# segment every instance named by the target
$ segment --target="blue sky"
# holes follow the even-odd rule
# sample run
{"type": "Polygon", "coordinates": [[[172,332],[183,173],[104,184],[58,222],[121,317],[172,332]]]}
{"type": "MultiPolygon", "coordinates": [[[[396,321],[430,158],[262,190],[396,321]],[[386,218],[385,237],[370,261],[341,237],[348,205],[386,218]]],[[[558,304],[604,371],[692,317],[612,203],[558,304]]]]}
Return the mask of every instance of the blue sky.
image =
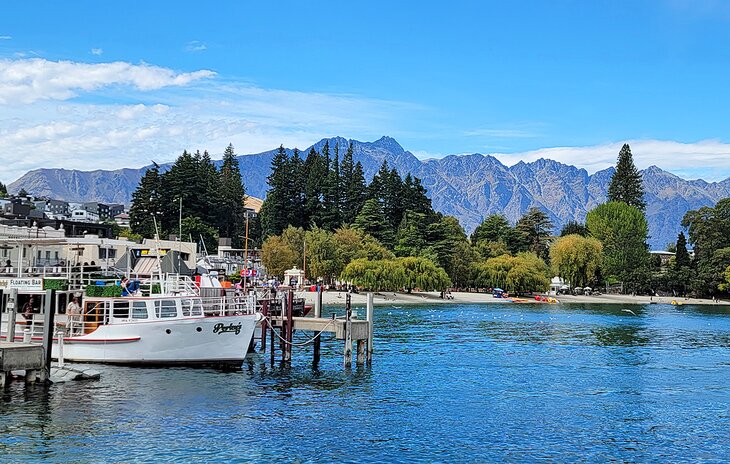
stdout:
{"type": "Polygon", "coordinates": [[[6,167],[0,180],[10,182],[29,169],[40,167],[92,168],[134,167],[173,159],[184,149],[207,149],[218,156],[230,141],[239,153],[260,152],[282,144],[303,148],[321,138],[336,135],[368,141],[388,134],[421,158],[476,152],[494,154],[506,163],[548,157],[596,171],[614,163],[621,143],[630,141],[639,168],[654,164],[683,176],[718,180],[730,176],[730,154],[726,117],[730,102],[727,84],[730,73],[730,2],[674,0],[624,2],[594,1],[437,2],[222,2],[218,5],[195,2],[5,2],[0,20],[0,159],[6,167]]]}

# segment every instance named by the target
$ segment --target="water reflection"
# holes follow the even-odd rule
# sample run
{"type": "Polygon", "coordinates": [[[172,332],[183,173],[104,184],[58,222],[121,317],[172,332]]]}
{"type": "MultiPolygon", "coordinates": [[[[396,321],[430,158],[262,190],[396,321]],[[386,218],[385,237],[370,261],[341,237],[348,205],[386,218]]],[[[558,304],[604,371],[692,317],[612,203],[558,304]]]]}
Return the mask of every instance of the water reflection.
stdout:
{"type": "Polygon", "coordinates": [[[530,305],[456,306],[444,307],[379,308],[376,312],[375,360],[371,368],[342,369],[342,340],[323,343],[320,369],[311,367],[311,348],[295,349],[293,365],[270,364],[268,355],[251,355],[239,372],[187,369],[138,369],[104,366],[101,381],[28,388],[14,382],[0,404],[0,454],[5,462],[44,460],[54,462],[207,461],[389,462],[582,461],[722,461],[730,450],[720,437],[730,429],[730,386],[730,319],[723,308],[632,307],[635,316],[616,307],[575,307],[530,305]]]}

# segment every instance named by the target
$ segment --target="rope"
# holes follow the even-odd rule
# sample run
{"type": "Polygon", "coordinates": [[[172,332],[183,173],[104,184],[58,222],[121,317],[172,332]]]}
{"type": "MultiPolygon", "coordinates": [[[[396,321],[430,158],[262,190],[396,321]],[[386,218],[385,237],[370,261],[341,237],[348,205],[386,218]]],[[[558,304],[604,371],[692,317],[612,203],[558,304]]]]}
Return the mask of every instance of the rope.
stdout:
{"type": "MultiPolygon", "coordinates": [[[[303,342],[294,343],[296,342],[290,342],[285,339],[275,330],[272,331],[281,341],[292,346],[305,346],[310,344],[314,342],[325,330],[329,326],[336,321],[336,319],[332,319],[313,337],[303,342]]],[[[269,327],[273,327],[271,320],[268,316],[264,316],[264,319],[269,323],[269,327]]]]}

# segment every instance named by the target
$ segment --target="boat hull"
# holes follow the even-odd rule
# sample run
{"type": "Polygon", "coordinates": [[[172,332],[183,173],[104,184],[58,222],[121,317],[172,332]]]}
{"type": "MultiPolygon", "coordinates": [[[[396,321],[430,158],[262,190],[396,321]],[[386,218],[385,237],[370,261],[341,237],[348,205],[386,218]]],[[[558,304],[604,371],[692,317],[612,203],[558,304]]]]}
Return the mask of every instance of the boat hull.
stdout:
{"type": "MultiPolygon", "coordinates": [[[[149,365],[240,365],[245,357],[258,319],[256,315],[207,317],[121,324],[105,325],[88,334],[64,339],[63,356],[65,361],[149,365]]],[[[52,356],[57,359],[60,353],[57,341],[52,346],[52,356]]]]}

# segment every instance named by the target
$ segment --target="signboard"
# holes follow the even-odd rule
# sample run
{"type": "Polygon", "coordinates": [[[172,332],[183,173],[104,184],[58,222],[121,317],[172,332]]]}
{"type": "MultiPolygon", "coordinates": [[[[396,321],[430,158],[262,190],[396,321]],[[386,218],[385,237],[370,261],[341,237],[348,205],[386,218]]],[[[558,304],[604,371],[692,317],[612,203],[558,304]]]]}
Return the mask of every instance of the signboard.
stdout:
{"type": "Polygon", "coordinates": [[[255,269],[244,269],[240,271],[241,278],[242,277],[255,277],[257,274],[257,270],[255,269]]]}
{"type": "Polygon", "coordinates": [[[16,289],[20,291],[43,291],[43,278],[0,278],[0,290],[7,291],[5,290],[16,289]]]}

